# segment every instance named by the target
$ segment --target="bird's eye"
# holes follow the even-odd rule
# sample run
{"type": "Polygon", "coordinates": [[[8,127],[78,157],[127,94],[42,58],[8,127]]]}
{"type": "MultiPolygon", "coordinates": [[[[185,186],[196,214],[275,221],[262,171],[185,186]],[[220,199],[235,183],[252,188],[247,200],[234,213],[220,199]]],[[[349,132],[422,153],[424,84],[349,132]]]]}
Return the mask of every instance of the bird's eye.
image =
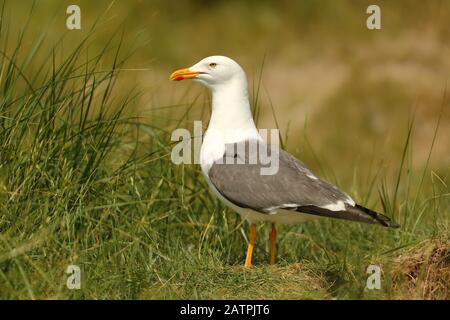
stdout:
{"type": "Polygon", "coordinates": [[[209,67],[214,68],[217,66],[217,63],[211,63],[210,62],[209,67]]]}

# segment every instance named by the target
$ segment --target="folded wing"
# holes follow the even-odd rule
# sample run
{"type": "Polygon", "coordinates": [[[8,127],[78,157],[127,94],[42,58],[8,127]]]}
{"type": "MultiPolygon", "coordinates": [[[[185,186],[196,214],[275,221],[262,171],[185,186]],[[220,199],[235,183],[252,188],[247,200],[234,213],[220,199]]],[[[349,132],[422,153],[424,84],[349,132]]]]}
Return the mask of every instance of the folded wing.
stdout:
{"type": "Polygon", "coordinates": [[[285,151],[271,149],[269,145],[259,143],[259,148],[264,148],[269,157],[278,157],[278,171],[272,175],[263,175],[261,169],[268,166],[262,164],[258,155],[253,154],[247,140],[244,147],[234,143],[234,147],[227,146],[227,150],[234,150],[234,152],[227,152],[221,161],[214,163],[208,173],[211,182],[222,195],[231,202],[241,207],[250,208],[256,211],[267,214],[278,209],[285,209],[310,214],[335,218],[382,225],[392,227],[398,227],[398,225],[392,222],[388,217],[356,204],[348,195],[329,183],[318,178],[301,162],[285,151]],[[238,150],[245,150],[245,152],[238,152],[238,150]]]}

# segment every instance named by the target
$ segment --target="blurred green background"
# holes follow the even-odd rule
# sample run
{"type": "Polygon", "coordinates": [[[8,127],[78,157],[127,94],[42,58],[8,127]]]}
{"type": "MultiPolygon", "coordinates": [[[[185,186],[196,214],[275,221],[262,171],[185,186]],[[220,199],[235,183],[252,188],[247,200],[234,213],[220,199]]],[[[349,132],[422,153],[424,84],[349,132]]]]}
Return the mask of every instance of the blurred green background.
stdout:
{"type": "MultiPolygon", "coordinates": [[[[443,102],[443,97],[450,70],[450,2],[437,0],[423,2],[411,0],[397,1],[376,1],[381,9],[382,30],[370,30],[366,29],[366,9],[373,1],[234,1],[76,1],[81,8],[82,30],[69,31],[65,28],[66,8],[72,1],[35,1],[31,29],[23,46],[24,52],[31,41],[46,32],[45,46],[51,46],[63,37],[61,55],[78,45],[79,40],[91,29],[95,21],[99,20],[91,46],[101,48],[112,35],[123,32],[124,48],[132,48],[133,53],[126,63],[127,68],[147,69],[122,73],[120,90],[125,94],[133,87],[143,91],[139,109],[143,117],[164,119],[169,127],[178,124],[177,114],[184,114],[182,105],[174,112],[145,113],[154,108],[179,104],[189,105],[200,93],[199,103],[208,101],[208,95],[204,89],[194,85],[169,83],[168,76],[174,69],[189,66],[207,56],[217,54],[229,56],[239,62],[248,73],[250,92],[261,82],[258,127],[270,128],[275,126],[270,104],[274,106],[282,136],[287,137],[287,148],[294,152],[300,152],[307,163],[314,167],[314,162],[301,142],[306,123],[306,134],[315,152],[337,172],[342,172],[356,165],[364,170],[370,162],[390,166],[398,162],[407,132],[408,120],[414,117],[413,154],[413,166],[420,169],[427,160],[430,144],[443,102]]],[[[432,160],[432,167],[441,173],[450,168],[450,124],[449,105],[446,101],[432,160]]],[[[32,1],[8,2],[10,28],[20,30],[27,20],[32,1]]],[[[196,107],[189,111],[189,119],[208,118],[203,109],[196,107]]]]}

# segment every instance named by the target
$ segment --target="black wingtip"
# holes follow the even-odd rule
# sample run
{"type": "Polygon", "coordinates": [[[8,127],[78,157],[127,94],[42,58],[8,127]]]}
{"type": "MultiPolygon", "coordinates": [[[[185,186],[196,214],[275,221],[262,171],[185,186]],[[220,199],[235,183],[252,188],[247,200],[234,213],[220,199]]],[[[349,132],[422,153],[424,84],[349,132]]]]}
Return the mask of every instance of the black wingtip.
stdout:
{"type": "Polygon", "coordinates": [[[357,204],[354,207],[362,211],[374,219],[381,225],[385,227],[396,228],[400,228],[399,224],[393,221],[388,217],[384,215],[357,204]]]}

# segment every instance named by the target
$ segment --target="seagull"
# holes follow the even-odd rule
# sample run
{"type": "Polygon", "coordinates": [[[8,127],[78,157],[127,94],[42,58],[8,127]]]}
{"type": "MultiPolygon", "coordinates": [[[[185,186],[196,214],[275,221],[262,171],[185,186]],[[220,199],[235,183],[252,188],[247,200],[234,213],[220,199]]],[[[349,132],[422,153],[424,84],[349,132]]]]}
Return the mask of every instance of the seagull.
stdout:
{"type": "Polygon", "coordinates": [[[200,153],[200,163],[203,175],[212,191],[222,202],[235,211],[250,224],[248,248],[245,263],[246,268],[251,267],[253,250],[256,238],[256,223],[262,221],[271,222],[270,243],[270,264],[275,264],[276,236],[276,224],[288,224],[299,223],[317,218],[326,217],[380,225],[386,227],[398,228],[400,226],[386,216],[358,204],[348,195],[333,185],[317,177],[299,160],[287,152],[264,142],[254,122],[249,103],[246,74],[239,64],[232,59],[224,56],[209,56],[190,67],[177,70],[171,74],[170,80],[178,81],[189,79],[207,87],[212,95],[212,111],[208,127],[205,133],[200,153]],[[258,156],[260,149],[278,158],[278,166],[275,174],[261,174],[265,165],[258,156]],[[236,150],[246,150],[246,152],[236,152],[236,150]],[[256,144],[258,148],[250,147],[256,144]]]}

